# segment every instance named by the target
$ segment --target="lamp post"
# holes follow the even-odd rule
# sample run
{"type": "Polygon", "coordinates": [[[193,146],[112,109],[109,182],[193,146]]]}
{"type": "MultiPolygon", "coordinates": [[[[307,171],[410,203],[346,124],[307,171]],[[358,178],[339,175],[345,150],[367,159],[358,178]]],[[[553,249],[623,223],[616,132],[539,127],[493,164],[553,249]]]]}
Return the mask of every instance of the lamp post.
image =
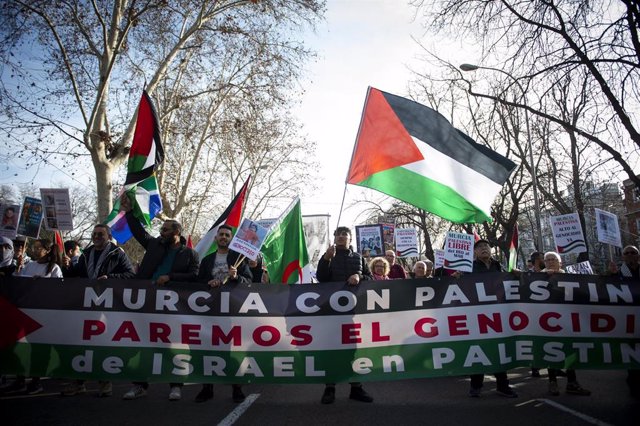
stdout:
{"type": "MultiPolygon", "coordinates": [[[[537,239],[538,251],[544,251],[541,223],[541,214],[538,193],[538,188],[536,170],[533,157],[533,148],[529,120],[528,110],[524,108],[527,134],[527,138],[529,150],[529,159],[531,168],[531,172],[534,200],[534,211],[538,237],[537,239]]],[[[464,64],[460,65],[460,70],[467,72],[482,69],[499,72],[505,74],[515,82],[521,91],[525,107],[527,104],[527,99],[525,90],[517,79],[513,75],[506,71],[498,68],[487,67],[470,64],[464,64]]]]}

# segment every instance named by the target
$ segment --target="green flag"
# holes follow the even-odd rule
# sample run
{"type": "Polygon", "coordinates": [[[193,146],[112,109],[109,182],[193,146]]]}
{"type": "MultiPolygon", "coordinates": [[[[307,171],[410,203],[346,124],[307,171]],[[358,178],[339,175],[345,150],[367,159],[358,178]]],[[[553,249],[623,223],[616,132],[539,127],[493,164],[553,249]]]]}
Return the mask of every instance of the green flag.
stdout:
{"type": "Polygon", "coordinates": [[[264,263],[272,283],[307,283],[311,282],[309,259],[302,223],[301,206],[299,198],[296,198],[275,223],[270,228],[261,250],[264,258],[264,263]]]}

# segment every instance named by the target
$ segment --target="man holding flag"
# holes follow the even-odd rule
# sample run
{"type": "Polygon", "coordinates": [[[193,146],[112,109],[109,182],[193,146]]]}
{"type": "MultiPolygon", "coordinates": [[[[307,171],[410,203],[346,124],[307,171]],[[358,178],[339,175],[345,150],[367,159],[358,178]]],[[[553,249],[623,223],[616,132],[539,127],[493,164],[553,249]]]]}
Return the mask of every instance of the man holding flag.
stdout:
{"type": "MultiPolygon", "coordinates": [[[[131,201],[126,193],[121,196],[120,205],[121,209],[125,214],[128,226],[136,240],[145,248],[145,254],[136,275],[136,279],[151,279],[154,285],[163,286],[170,281],[195,281],[197,276],[199,262],[197,253],[192,249],[186,247],[186,241],[181,235],[183,226],[176,220],[166,220],[160,230],[160,236],[155,238],[148,234],[132,212],[131,201]]],[[[126,400],[135,399],[146,395],[148,386],[147,382],[134,383],[134,387],[122,396],[126,400]]],[[[181,400],[181,383],[170,383],[169,400],[181,400]]]]}
{"type": "MultiPolygon", "coordinates": [[[[233,228],[224,224],[219,226],[215,240],[217,245],[217,249],[205,257],[201,263],[198,275],[198,280],[207,283],[210,287],[215,288],[228,283],[250,283],[253,277],[246,260],[238,253],[229,249],[229,245],[233,237],[233,228]]],[[[194,402],[204,402],[213,398],[213,384],[203,384],[203,387],[196,397],[194,402]]],[[[237,403],[244,401],[245,397],[240,384],[234,384],[232,387],[232,400],[237,403]]]]}

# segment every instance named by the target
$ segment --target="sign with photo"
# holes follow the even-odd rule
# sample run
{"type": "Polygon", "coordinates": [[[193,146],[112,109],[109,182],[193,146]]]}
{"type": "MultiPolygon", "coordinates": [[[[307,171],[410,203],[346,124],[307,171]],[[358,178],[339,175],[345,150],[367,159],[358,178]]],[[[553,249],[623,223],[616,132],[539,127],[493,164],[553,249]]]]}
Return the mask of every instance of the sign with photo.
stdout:
{"type": "Polygon", "coordinates": [[[596,224],[598,241],[604,243],[622,248],[622,244],[618,218],[615,214],[595,208],[596,224]]]}
{"type": "Polygon", "coordinates": [[[449,269],[465,272],[472,272],[473,266],[473,256],[474,238],[473,234],[460,233],[449,231],[445,241],[445,245],[444,268],[449,269]]]}
{"type": "Polygon", "coordinates": [[[42,200],[31,197],[26,197],[23,204],[18,226],[18,234],[33,238],[38,238],[43,215],[42,200]]]}
{"type": "Polygon", "coordinates": [[[394,235],[395,223],[381,223],[383,230],[384,250],[394,250],[394,235]]]}
{"type": "Polygon", "coordinates": [[[256,260],[268,231],[268,230],[250,219],[244,218],[240,227],[237,231],[229,246],[229,248],[243,255],[247,258],[252,260],[256,260]]]}
{"type": "Polygon", "coordinates": [[[372,257],[384,255],[383,236],[383,230],[382,225],[364,225],[360,226],[356,226],[356,240],[359,253],[366,257],[372,257]]]}
{"type": "Polygon", "coordinates": [[[20,205],[8,204],[0,204],[0,217],[2,217],[0,225],[0,236],[6,237],[10,239],[14,239],[17,234],[18,225],[20,209],[20,205]]]}
{"type": "Polygon", "coordinates": [[[53,189],[41,188],[40,190],[43,204],[45,228],[48,230],[69,231],[73,230],[73,218],[68,188],[59,188],[53,189]]]}
{"type": "Polygon", "coordinates": [[[417,231],[416,228],[396,228],[395,231],[396,252],[397,256],[401,258],[412,257],[416,257],[419,255],[417,235],[417,231]]]}
{"type": "Polygon", "coordinates": [[[586,248],[585,239],[583,234],[579,217],[577,213],[573,213],[558,216],[554,216],[550,218],[554,240],[556,246],[556,250],[559,254],[578,253],[585,252],[586,248]]]}

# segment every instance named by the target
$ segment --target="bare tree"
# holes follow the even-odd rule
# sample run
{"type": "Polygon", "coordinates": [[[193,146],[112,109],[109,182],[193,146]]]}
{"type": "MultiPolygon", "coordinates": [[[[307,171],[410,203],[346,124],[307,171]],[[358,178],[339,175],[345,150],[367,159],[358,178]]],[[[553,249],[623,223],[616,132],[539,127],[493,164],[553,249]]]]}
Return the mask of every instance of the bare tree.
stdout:
{"type": "MultiPolygon", "coordinates": [[[[640,185],[632,166],[637,157],[640,140],[637,118],[640,59],[640,44],[638,34],[640,15],[637,1],[627,0],[605,2],[561,0],[556,1],[540,0],[526,2],[501,0],[473,0],[461,2],[451,0],[433,1],[414,0],[415,4],[432,30],[451,34],[450,28],[456,28],[455,36],[475,42],[481,46],[481,62],[485,64],[500,63],[498,67],[515,76],[527,92],[529,104],[509,100],[477,90],[469,83],[470,92],[475,96],[484,97],[523,109],[558,125],[598,147],[619,166],[636,185],[640,185]],[[581,88],[589,95],[582,113],[573,120],[562,112],[551,100],[567,79],[571,81],[585,81],[581,88]]],[[[502,86],[514,85],[513,81],[504,80],[502,86]]]]}
{"type": "MultiPolygon", "coordinates": [[[[2,74],[0,127],[7,135],[7,148],[17,144],[20,151],[34,161],[52,155],[89,156],[96,173],[98,217],[105,218],[111,208],[114,170],[126,160],[135,122],[132,117],[143,86],[152,95],[162,87],[167,89],[186,74],[187,68],[207,67],[203,58],[223,59],[227,48],[233,49],[257,34],[272,34],[270,46],[279,46],[282,63],[295,64],[308,53],[291,39],[292,31],[302,23],[313,23],[324,11],[323,0],[146,0],[142,1],[128,0],[10,0],[3,6],[0,16],[2,74]]],[[[194,89],[188,96],[196,96],[202,83],[190,73],[191,85],[194,89]]],[[[160,107],[165,113],[180,103],[169,103],[160,107]]]]}

